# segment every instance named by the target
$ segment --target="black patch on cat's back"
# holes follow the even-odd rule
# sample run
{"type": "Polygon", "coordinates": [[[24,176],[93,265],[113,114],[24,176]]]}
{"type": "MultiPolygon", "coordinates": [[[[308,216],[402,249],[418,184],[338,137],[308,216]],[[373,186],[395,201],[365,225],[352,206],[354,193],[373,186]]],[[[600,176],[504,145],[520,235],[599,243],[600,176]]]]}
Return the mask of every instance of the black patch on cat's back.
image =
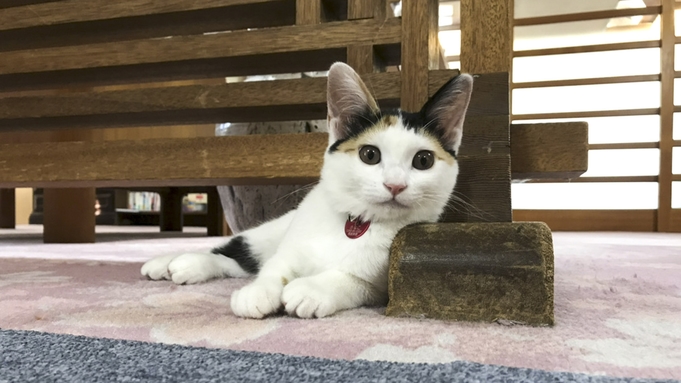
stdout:
{"type": "Polygon", "coordinates": [[[236,236],[230,240],[230,241],[223,245],[212,249],[210,253],[223,255],[236,261],[243,270],[252,274],[257,274],[260,268],[260,264],[253,254],[250,249],[250,246],[243,236],[236,236]]]}

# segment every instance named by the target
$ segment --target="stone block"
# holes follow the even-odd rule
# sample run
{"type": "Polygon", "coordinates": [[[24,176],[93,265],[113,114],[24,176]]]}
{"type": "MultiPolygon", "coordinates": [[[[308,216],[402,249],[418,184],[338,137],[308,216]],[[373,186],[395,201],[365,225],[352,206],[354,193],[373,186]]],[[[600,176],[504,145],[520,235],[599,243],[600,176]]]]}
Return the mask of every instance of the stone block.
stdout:
{"type": "Polygon", "coordinates": [[[551,231],[546,224],[535,222],[504,223],[442,223],[413,225],[405,228],[398,233],[391,248],[389,274],[389,302],[386,314],[390,316],[399,316],[468,321],[481,321],[538,325],[553,325],[554,260],[551,231]]]}

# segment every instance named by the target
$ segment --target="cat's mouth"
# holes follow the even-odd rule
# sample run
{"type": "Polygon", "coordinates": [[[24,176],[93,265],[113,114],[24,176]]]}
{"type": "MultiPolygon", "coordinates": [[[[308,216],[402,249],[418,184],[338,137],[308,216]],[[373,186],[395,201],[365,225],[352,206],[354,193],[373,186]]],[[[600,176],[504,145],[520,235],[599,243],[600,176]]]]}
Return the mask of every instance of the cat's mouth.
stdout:
{"type": "Polygon", "coordinates": [[[399,208],[403,209],[410,208],[407,205],[400,202],[393,198],[380,203],[381,206],[385,206],[395,208],[399,208]]]}

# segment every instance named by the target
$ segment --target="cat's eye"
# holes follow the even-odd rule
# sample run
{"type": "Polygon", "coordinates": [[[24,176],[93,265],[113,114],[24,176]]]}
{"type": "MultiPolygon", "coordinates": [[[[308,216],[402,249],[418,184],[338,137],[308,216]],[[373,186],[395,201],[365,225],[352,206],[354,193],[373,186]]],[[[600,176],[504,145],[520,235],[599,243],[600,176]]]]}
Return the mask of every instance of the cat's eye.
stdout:
{"type": "Polygon", "coordinates": [[[376,146],[367,145],[360,148],[359,155],[361,160],[365,163],[370,165],[374,165],[379,163],[381,159],[381,155],[380,151],[376,146]]]}
{"type": "Polygon", "coordinates": [[[425,170],[429,169],[434,165],[435,159],[433,152],[425,150],[417,152],[413,159],[412,166],[419,170],[425,170]]]}

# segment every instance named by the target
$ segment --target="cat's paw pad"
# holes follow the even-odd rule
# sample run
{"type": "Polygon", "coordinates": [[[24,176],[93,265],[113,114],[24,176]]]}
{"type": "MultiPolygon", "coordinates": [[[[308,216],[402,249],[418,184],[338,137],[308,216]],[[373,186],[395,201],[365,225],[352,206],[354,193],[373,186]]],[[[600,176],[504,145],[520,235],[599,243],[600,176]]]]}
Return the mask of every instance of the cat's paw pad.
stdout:
{"type": "Polygon", "coordinates": [[[174,258],[167,266],[172,281],[177,284],[194,284],[207,281],[216,277],[219,275],[219,269],[215,262],[216,254],[187,253],[174,258]]]}
{"type": "Polygon", "coordinates": [[[231,298],[231,309],[236,316],[242,317],[259,319],[278,311],[281,306],[281,294],[283,286],[275,282],[260,282],[256,281],[234,292],[231,298]]]}
{"type": "Polygon", "coordinates": [[[148,261],[142,266],[141,270],[141,274],[146,277],[153,280],[159,280],[164,279],[168,280],[171,279],[170,274],[168,270],[168,266],[170,262],[178,256],[174,254],[170,255],[160,256],[155,258],[148,261]]]}
{"type": "Polygon", "coordinates": [[[304,278],[294,280],[285,287],[282,294],[282,301],[285,306],[285,310],[289,315],[301,318],[322,318],[333,314],[338,310],[332,296],[317,285],[308,281],[304,278]]]}

